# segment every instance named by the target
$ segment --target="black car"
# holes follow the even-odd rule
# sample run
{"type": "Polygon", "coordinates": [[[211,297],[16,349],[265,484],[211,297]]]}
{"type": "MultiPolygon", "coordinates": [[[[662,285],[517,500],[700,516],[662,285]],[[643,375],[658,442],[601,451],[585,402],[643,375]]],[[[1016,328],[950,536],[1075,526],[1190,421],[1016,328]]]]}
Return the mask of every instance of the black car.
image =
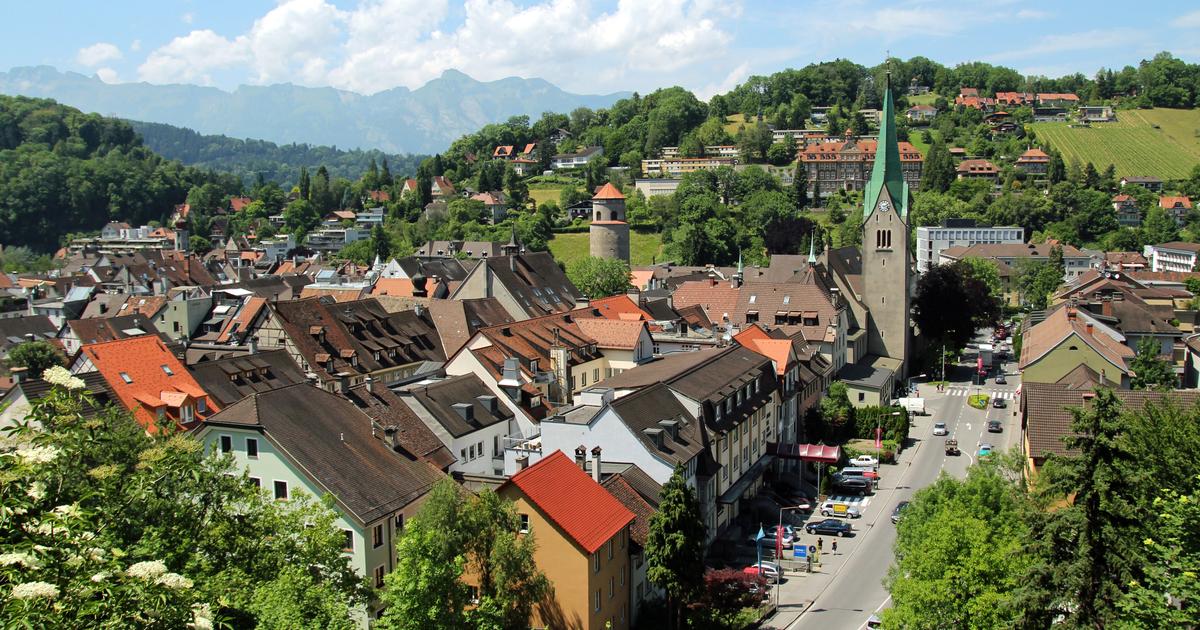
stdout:
{"type": "Polygon", "coordinates": [[[852,535],[852,527],[848,522],[834,518],[831,518],[805,525],[805,529],[808,534],[833,535],[840,537],[852,535]]]}
{"type": "Polygon", "coordinates": [[[870,493],[872,484],[870,480],[860,477],[845,477],[838,475],[834,475],[833,484],[836,490],[852,494],[857,494],[864,495],[870,493]]]}
{"type": "Polygon", "coordinates": [[[987,428],[987,432],[1000,433],[1004,430],[1003,429],[1001,421],[997,420],[992,420],[988,422],[987,428]]]}
{"type": "Polygon", "coordinates": [[[1005,374],[1001,373],[995,379],[995,384],[1002,385],[1007,383],[1006,379],[1005,374]]]}
{"type": "Polygon", "coordinates": [[[901,519],[903,511],[910,505],[910,501],[902,501],[897,504],[892,513],[891,517],[891,521],[895,524],[901,519]]]}
{"type": "Polygon", "coordinates": [[[993,404],[991,405],[995,408],[1006,408],[1006,400],[998,397],[993,399],[993,404]]]}

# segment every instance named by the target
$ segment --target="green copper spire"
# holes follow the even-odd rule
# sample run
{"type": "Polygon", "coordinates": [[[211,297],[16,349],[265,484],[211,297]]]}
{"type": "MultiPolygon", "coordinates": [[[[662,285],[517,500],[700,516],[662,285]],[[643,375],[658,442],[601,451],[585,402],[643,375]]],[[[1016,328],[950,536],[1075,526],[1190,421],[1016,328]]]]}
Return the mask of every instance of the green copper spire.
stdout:
{"type": "Polygon", "coordinates": [[[864,219],[874,210],[879,198],[880,192],[885,185],[900,217],[907,217],[907,190],[904,182],[895,126],[895,115],[893,98],[890,86],[890,70],[886,76],[879,132],[871,178],[865,187],[864,202],[864,219]]]}

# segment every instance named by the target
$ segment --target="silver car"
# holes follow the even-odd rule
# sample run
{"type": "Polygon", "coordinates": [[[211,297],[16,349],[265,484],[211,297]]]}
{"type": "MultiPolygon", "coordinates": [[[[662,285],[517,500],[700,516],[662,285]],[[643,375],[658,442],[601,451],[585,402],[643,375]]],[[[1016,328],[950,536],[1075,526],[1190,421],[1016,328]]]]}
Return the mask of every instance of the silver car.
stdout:
{"type": "Polygon", "coordinates": [[[943,436],[948,435],[948,430],[944,422],[936,422],[933,426],[933,436],[943,436]]]}

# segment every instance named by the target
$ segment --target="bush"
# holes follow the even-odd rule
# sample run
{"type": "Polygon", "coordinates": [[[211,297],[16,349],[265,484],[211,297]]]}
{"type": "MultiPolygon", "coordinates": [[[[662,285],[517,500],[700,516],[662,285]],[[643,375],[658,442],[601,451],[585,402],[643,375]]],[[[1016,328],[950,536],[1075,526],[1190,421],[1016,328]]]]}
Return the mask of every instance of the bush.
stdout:
{"type": "Polygon", "coordinates": [[[974,394],[968,397],[968,403],[971,407],[982,410],[987,408],[989,401],[989,396],[985,394],[974,394]]]}
{"type": "Polygon", "coordinates": [[[898,450],[898,444],[896,441],[887,439],[883,440],[881,449],[875,449],[873,439],[868,440],[856,440],[843,445],[843,451],[847,460],[851,459],[860,455],[869,455],[873,457],[878,456],[882,463],[895,463],[898,450]]]}

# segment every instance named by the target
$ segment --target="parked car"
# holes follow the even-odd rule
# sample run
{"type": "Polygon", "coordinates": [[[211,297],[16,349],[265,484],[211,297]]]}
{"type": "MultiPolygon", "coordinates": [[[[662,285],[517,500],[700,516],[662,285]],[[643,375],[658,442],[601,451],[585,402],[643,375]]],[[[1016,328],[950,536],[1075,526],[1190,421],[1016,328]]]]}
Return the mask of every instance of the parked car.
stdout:
{"type": "Polygon", "coordinates": [[[833,485],[836,490],[850,494],[866,495],[870,493],[872,486],[872,482],[866,478],[858,477],[843,477],[839,475],[835,475],[833,479],[833,485]]]}
{"type": "Polygon", "coordinates": [[[982,458],[990,456],[992,453],[992,445],[986,443],[982,443],[978,451],[978,457],[982,458]]]}
{"type": "Polygon", "coordinates": [[[997,397],[993,399],[992,407],[997,408],[1006,408],[1007,404],[1006,405],[1006,400],[1002,398],[997,397]]]}
{"type": "Polygon", "coordinates": [[[901,501],[895,507],[891,515],[891,520],[894,524],[898,523],[902,516],[902,513],[907,509],[910,504],[910,501],[901,501]]]}
{"type": "Polygon", "coordinates": [[[1001,420],[990,420],[987,425],[987,431],[994,433],[1001,433],[1003,430],[1003,426],[1001,420]]]}
{"type": "Polygon", "coordinates": [[[1001,373],[996,376],[995,380],[995,384],[1000,385],[1008,384],[1006,379],[1005,374],[1001,373]]]}
{"type": "Polygon", "coordinates": [[[780,575],[779,571],[777,567],[772,567],[771,563],[763,562],[761,565],[755,564],[744,568],[742,572],[751,575],[761,575],[770,583],[778,583],[780,575]]]}
{"type": "Polygon", "coordinates": [[[810,523],[805,526],[807,534],[834,535],[840,537],[844,537],[852,534],[853,528],[848,522],[833,518],[829,518],[814,523],[810,523]]]}
{"type": "MultiPolygon", "coordinates": [[[[776,547],[776,525],[763,526],[764,537],[759,539],[756,534],[750,536],[750,541],[755,543],[764,547],[776,547]]],[[[790,526],[785,525],[782,548],[791,548],[794,541],[794,533],[790,526]]]]}
{"type": "Polygon", "coordinates": [[[849,466],[856,467],[876,467],[879,463],[878,459],[869,455],[863,454],[849,460],[849,466]]]}
{"type": "Polygon", "coordinates": [[[944,422],[935,422],[933,426],[933,435],[938,436],[943,436],[948,435],[948,430],[944,422]]]}
{"type": "Polygon", "coordinates": [[[821,515],[826,517],[833,516],[843,517],[852,519],[861,517],[861,511],[858,507],[849,505],[843,502],[835,501],[826,501],[821,507],[820,511],[821,515]]]}

